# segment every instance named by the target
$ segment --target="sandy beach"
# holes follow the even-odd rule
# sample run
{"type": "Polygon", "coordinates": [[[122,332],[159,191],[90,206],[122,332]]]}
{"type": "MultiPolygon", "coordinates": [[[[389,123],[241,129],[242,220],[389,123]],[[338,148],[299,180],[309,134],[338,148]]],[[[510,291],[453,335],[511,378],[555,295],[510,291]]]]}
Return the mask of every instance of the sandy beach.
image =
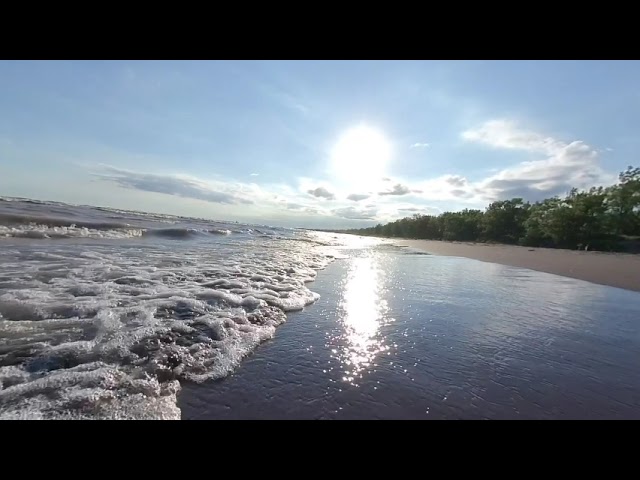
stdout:
{"type": "Polygon", "coordinates": [[[627,254],[577,251],[490,244],[420,240],[394,240],[395,245],[404,245],[437,255],[465,257],[482,261],[530,269],[605,285],[636,291],[640,291],[640,255],[627,254]]]}

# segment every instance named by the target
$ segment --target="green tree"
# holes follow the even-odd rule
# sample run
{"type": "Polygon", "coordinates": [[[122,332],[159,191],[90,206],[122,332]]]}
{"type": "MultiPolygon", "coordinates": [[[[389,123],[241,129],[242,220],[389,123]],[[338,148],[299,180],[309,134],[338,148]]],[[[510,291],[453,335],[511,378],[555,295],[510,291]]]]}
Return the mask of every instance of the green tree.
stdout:
{"type": "Polygon", "coordinates": [[[515,198],[510,200],[498,201],[491,203],[484,214],[482,234],[485,239],[504,243],[517,244],[525,234],[525,223],[528,217],[530,204],[524,202],[522,198],[515,198]]]}
{"type": "Polygon", "coordinates": [[[571,208],[574,219],[574,223],[577,227],[577,246],[588,246],[595,248],[607,250],[611,248],[614,242],[614,235],[609,231],[608,227],[610,223],[607,211],[607,192],[601,187],[595,187],[586,192],[578,192],[577,189],[573,189],[568,196],[567,201],[571,208]]]}
{"type": "Polygon", "coordinates": [[[553,210],[558,206],[560,199],[555,197],[531,205],[528,218],[524,223],[525,233],[522,242],[525,245],[538,247],[551,246],[554,244],[553,238],[549,233],[548,224],[549,216],[553,210]]]}
{"type": "Polygon", "coordinates": [[[619,183],[613,186],[608,190],[607,201],[608,212],[611,214],[611,227],[614,232],[619,235],[640,235],[640,168],[634,168],[630,166],[624,171],[619,174],[619,183]]]}
{"type": "Polygon", "coordinates": [[[442,238],[445,240],[456,241],[473,241],[477,240],[479,235],[482,216],[482,212],[478,210],[470,210],[466,209],[460,212],[446,212],[441,215],[443,229],[442,232],[442,238]]]}

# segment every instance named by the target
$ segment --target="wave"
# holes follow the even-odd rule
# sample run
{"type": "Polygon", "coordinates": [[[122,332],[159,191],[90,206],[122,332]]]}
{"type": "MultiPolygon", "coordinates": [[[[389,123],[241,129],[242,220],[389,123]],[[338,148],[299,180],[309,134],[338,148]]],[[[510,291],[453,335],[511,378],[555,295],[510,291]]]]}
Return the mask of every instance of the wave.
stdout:
{"type": "Polygon", "coordinates": [[[0,226],[23,226],[34,225],[52,227],[77,227],[97,230],[120,229],[124,229],[132,226],[126,223],[106,222],[85,221],[73,219],[56,218],[40,216],[36,216],[17,214],[0,213],[0,226]]]}
{"type": "Polygon", "coordinates": [[[175,239],[186,239],[198,237],[209,234],[214,235],[229,235],[232,233],[230,230],[220,229],[201,230],[192,228],[167,228],[163,229],[149,229],[145,230],[143,236],[159,237],[175,239]]]}
{"type": "Polygon", "coordinates": [[[83,227],[74,225],[66,226],[51,226],[40,224],[30,224],[11,227],[0,224],[0,238],[19,238],[42,239],[86,238],[113,239],[119,239],[139,237],[143,236],[145,230],[133,228],[113,229],[99,229],[83,227]]]}
{"type": "Polygon", "coordinates": [[[202,234],[202,232],[195,229],[185,228],[167,228],[165,229],[149,229],[144,232],[144,236],[149,236],[166,238],[175,239],[182,239],[191,238],[202,234]]]}
{"type": "Polygon", "coordinates": [[[85,222],[81,225],[71,224],[67,226],[60,226],[31,223],[33,224],[9,226],[0,225],[0,238],[58,239],[73,238],[118,239],[123,239],[139,237],[155,237],[182,240],[200,237],[204,235],[230,235],[232,231],[221,229],[200,230],[191,228],[173,228],[157,229],[137,228],[125,225],[104,223],[93,223],[85,222]]]}
{"type": "MultiPolygon", "coordinates": [[[[181,418],[176,403],[181,381],[200,382],[224,377],[233,371],[247,354],[273,335],[288,313],[305,308],[320,297],[306,286],[332,259],[318,247],[299,242],[279,241],[275,249],[272,241],[251,242],[251,248],[215,248],[216,244],[176,242],[171,249],[162,244],[148,243],[144,249],[98,244],[49,243],[47,249],[31,244],[0,251],[0,418],[181,418]]],[[[210,233],[191,229],[161,229],[144,233],[180,238],[210,233]]]]}

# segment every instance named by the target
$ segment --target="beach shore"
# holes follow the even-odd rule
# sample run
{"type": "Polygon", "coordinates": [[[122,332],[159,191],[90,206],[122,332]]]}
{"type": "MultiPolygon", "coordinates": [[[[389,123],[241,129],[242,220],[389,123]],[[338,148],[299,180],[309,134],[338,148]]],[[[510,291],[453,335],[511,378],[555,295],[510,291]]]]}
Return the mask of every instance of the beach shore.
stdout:
{"type": "Polygon", "coordinates": [[[640,291],[640,255],[634,254],[609,253],[526,247],[506,245],[422,240],[409,240],[397,239],[392,242],[397,245],[403,245],[437,255],[464,257],[482,261],[529,269],[577,279],[599,284],[636,291],[640,291]]]}

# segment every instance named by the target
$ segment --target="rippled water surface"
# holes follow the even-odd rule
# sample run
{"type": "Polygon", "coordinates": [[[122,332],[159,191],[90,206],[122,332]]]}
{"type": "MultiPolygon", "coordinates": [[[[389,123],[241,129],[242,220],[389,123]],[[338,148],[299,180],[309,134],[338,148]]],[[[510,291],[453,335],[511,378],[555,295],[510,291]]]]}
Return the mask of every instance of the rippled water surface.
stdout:
{"type": "Polygon", "coordinates": [[[184,418],[442,419],[563,419],[640,418],[640,294],[542,273],[465,259],[425,255],[387,246],[369,248],[344,250],[350,257],[335,262],[319,275],[312,288],[322,296],[313,307],[295,314],[232,375],[221,381],[185,386],[179,401],[184,418]]]}

